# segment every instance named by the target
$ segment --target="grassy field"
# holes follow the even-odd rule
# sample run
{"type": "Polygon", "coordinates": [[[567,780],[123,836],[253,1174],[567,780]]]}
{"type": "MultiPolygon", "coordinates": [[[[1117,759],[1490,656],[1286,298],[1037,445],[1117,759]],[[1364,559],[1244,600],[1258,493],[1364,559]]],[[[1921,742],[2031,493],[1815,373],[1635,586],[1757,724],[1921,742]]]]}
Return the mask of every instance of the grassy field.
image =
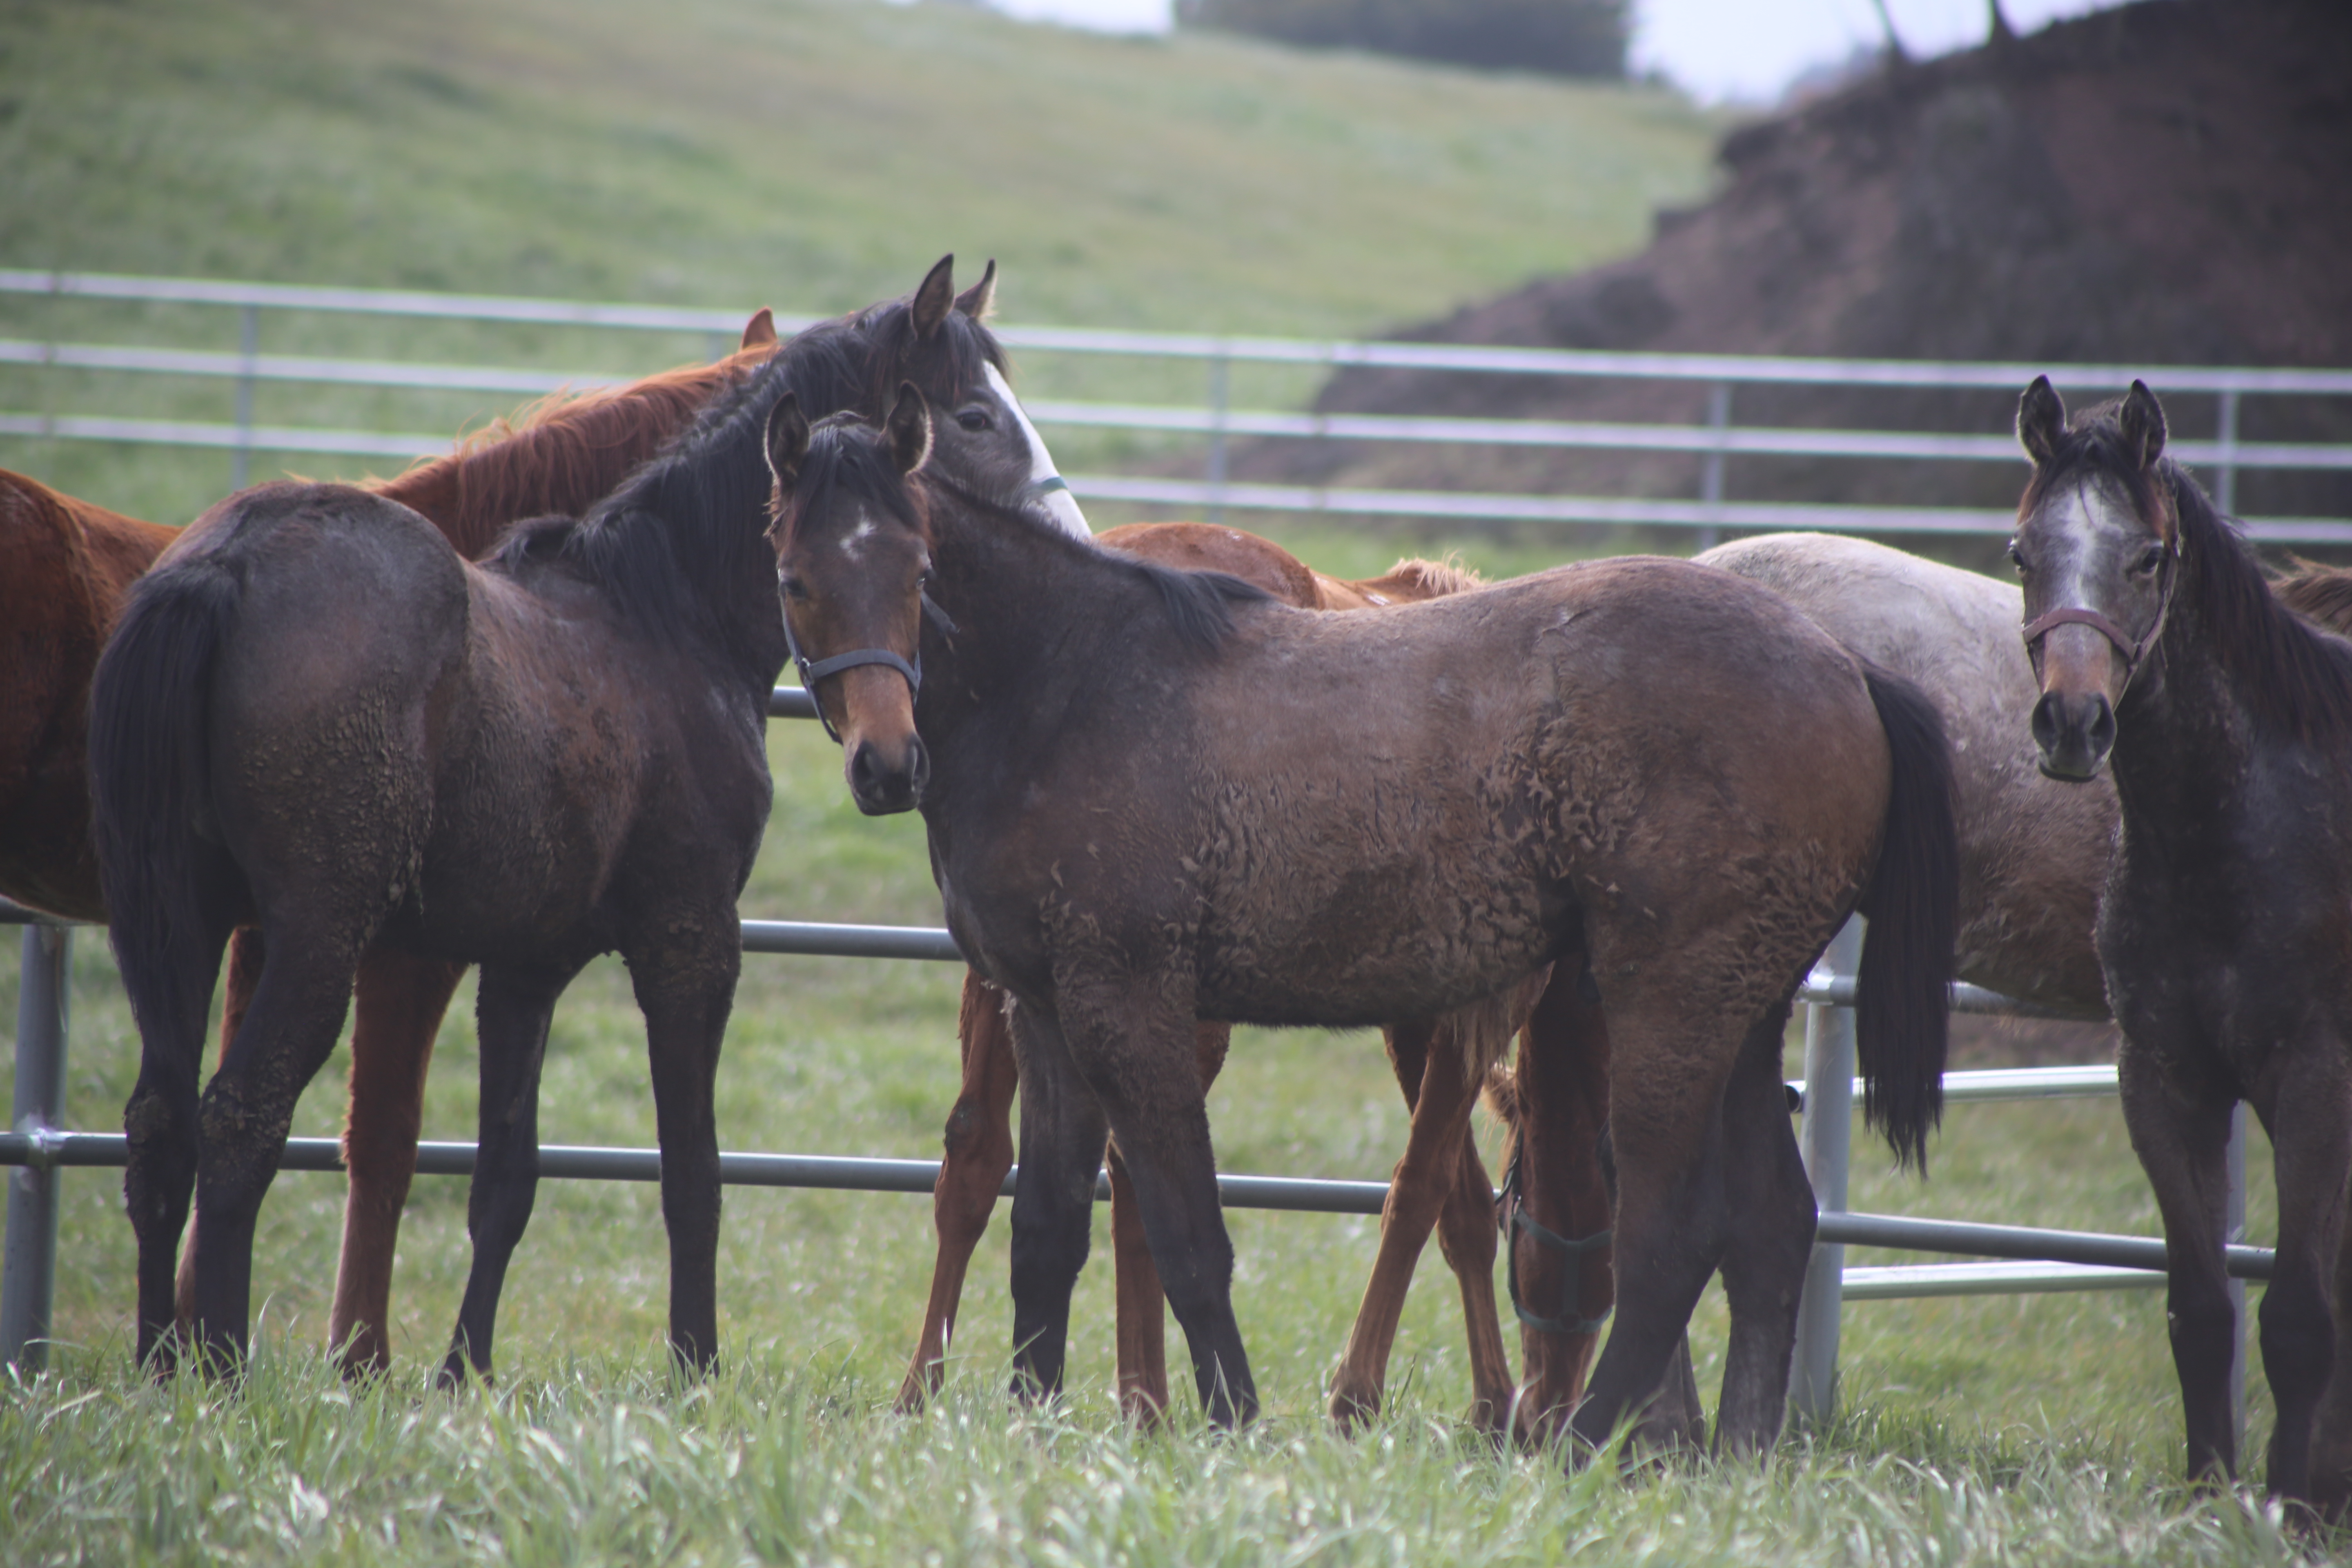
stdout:
{"type": "MultiPolygon", "coordinates": [[[[1702,193],[1717,122],[1661,90],[1470,74],[1193,35],[1125,39],[1012,23],[977,7],[850,0],[686,0],[656,12],[617,0],[370,5],[348,0],[196,0],[184,5],[21,4],[0,12],[0,166],[9,170],[0,265],[830,312],[907,290],[940,253],[1002,261],[1008,321],[1212,331],[1364,335],[1637,247],[1654,207],[1702,193]]],[[[702,340],[269,314],[262,349],[634,374],[706,353],[702,340]]],[[[135,514],[184,521],[227,488],[226,456],[0,439],[0,463],[135,514]]],[[[227,419],[232,391],[220,382],[0,368],[0,410],[227,419]]],[[[0,298],[0,337],[236,346],[234,311],[0,298]]],[[[434,433],[503,413],[509,399],[301,387],[262,387],[258,420],[434,433]]],[[[1200,366],[1041,358],[1024,382],[1033,395],[1199,399],[1200,366]]],[[[1062,443],[1065,466],[1089,470],[1165,445],[1111,435],[1062,443]]],[[[1297,405],[1313,376],[1236,374],[1241,405],[1297,405]]]]}
{"type": "MultiPolygon", "coordinates": [[[[1098,1258],[1079,1286],[1067,1405],[1042,1415],[1008,1407],[1004,1226],[993,1226],[975,1267],[945,1408],[912,1422],[887,1414],[917,1325],[931,1252],[927,1203],[908,1196],[730,1191],[720,1273],[725,1374],[709,1390],[675,1390],[662,1370],[667,1254],[652,1187],[548,1182],[505,1294],[497,1396],[451,1402],[427,1393],[467,1268],[462,1183],[420,1178],[402,1237],[390,1386],[345,1397],[320,1361],[341,1194],[332,1177],[286,1174],[271,1194],[258,1247],[264,1369],[243,1396],[140,1388],[129,1371],[131,1246],[112,1173],[68,1176],[56,1373],[0,1399],[0,1554],[11,1562],[318,1558],[334,1561],[1320,1562],[1749,1561],[1764,1551],[1794,1562],[2276,1561],[2297,1550],[2255,1508],[2178,1491],[2179,1411],[2158,1291],[1858,1304],[1848,1309],[1839,1425],[1786,1447],[1769,1470],[1666,1470],[1622,1486],[1484,1449],[1456,1422],[1468,1393],[1454,1294],[1433,1252],[1404,1321],[1384,1425],[1353,1444],[1323,1429],[1322,1390],[1372,1256],[1369,1219],[1235,1213],[1236,1305],[1267,1403],[1263,1427],[1240,1442],[1206,1436],[1185,1394],[1181,1431],[1161,1441],[1126,1433],[1113,1410],[1108,1270],[1098,1258]]],[[[948,965],[751,957],[719,1080],[724,1148],[931,1156],[954,1089],[955,971],[948,965]]],[[[2156,1219],[2111,1101],[1956,1109],[1924,1185],[1858,1142],[1855,1207],[2152,1234],[2156,1219]]],[[[1402,1147],[1403,1111],[1370,1035],[1246,1031],[1211,1105],[1223,1169],[1376,1179],[1402,1147]]],[[[778,807],[745,912],[929,924],[938,918],[915,823],[859,817],[838,782],[838,754],[809,724],[772,726],[778,807]]],[[[542,1113],[549,1142],[651,1144],[641,1030],[618,965],[600,964],[576,984],[555,1020],[542,1113]]],[[[113,1126],[135,1068],[136,1040],[99,933],[76,937],[69,1122],[113,1126]]],[[[472,1136],[474,1037],[463,996],[440,1041],[425,1135],[472,1136]]],[[[1712,1291],[1693,1330],[1704,1390],[1719,1378],[1726,1322],[1712,1291]]],[[[338,1130],[341,1057],[303,1100],[297,1132],[338,1130]]],[[[2248,1453],[2266,1438],[2268,1402],[2256,1376],[2248,1453]]],[[[2269,1183],[2257,1175],[2253,1232],[2271,1234],[2269,1183]]],[[[0,1008],[14,1006],[14,966],[0,967],[0,1008]]]]}

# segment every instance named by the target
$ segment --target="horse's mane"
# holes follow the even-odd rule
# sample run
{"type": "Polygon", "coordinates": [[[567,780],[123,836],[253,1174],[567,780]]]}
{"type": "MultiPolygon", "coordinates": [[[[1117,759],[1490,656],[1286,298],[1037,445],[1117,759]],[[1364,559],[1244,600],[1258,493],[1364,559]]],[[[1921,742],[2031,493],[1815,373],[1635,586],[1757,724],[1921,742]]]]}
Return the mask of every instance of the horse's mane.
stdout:
{"type": "Polygon", "coordinates": [[[2214,658],[2232,677],[2247,705],[2261,721],[2311,744],[2329,744],[2352,740],[2352,646],[2303,620],[2274,595],[2256,554],[2231,521],[2222,517],[2191,475],[2168,456],[2144,467],[2127,452],[2117,416],[2121,403],[2110,400],[2075,415],[2048,462],[2040,464],[2021,504],[2021,515],[2030,515],[2061,485],[2103,476],[2123,485],[2142,518],[2155,518],[2168,507],[2176,518],[2179,554],[2175,612],[2187,607],[2214,658]]]}
{"type": "Polygon", "coordinates": [[[1422,558],[1401,558],[1381,580],[1412,584],[1432,599],[1466,592],[1485,586],[1485,580],[1477,572],[1464,566],[1451,555],[1438,562],[1422,558]]]}
{"type": "Polygon", "coordinates": [[[516,530],[492,557],[496,569],[518,573],[533,562],[570,569],[599,585],[631,620],[656,637],[695,630],[728,641],[721,616],[730,584],[773,573],[758,521],[765,517],[772,482],[764,459],[764,426],[770,410],[788,389],[814,416],[845,409],[877,408],[902,377],[915,380],[934,396],[961,397],[982,380],[983,365],[1003,363],[992,333],[953,309],[929,340],[915,331],[911,295],[807,328],[716,390],[673,441],[572,522],[544,517],[516,530]]]}
{"type": "Polygon", "coordinates": [[[684,366],[623,385],[577,395],[557,392],[467,436],[446,456],[421,460],[394,479],[369,481],[365,487],[416,509],[436,524],[466,556],[481,555],[519,515],[545,512],[575,514],[585,510],[614,487],[616,478],[651,456],[724,386],[755,372],[777,350],[763,344],[708,364],[684,366]]]}

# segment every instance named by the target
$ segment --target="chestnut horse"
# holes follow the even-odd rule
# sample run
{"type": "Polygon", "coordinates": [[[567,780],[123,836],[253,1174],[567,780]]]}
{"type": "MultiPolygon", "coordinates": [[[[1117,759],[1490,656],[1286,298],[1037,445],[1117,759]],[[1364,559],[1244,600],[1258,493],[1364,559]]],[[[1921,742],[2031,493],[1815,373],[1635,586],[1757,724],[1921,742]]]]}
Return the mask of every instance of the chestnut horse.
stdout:
{"type": "Polygon", "coordinates": [[[2277,1413],[2265,1478],[2271,1493],[2340,1514],[2352,1496],[2352,1341],[2347,1341],[2347,1183],[2352,1173],[2352,644],[2315,629],[2278,603],[2248,547],[2165,450],[2166,419],[2147,386],[2070,419],[2045,376],[2026,389],[2017,432],[2034,465],[2011,552],[2024,584],[2024,640],[2040,679],[2030,730],[2047,773],[2068,782],[2112,773],[2121,820],[2095,928],[2097,950],[2124,1041],[2119,1057],[2125,1119],[2165,1223],[2171,1344],[2185,1405],[2189,1474],[2235,1476],[2229,1391],[2237,1325],[2224,1270],[2226,1152],[2234,1105],[2249,1102],[2273,1141],[2280,1213],[2275,1268],[2260,1309],[2260,1344],[2277,1413]]]}
{"type": "Polygon", "coordinates": [[[977,970],[1012,994],[1023,1109],[1013,1251],[1017,1384],[1055,1391],[1106,1131],[1115,1134],[1211,1419],[1248,1420],[1257,1398],[1230,1300],[1231,1266],[1194,1049],[1194,1019],[1352,1026],[1438,1015],[1505,993],[1558,959],[1591,976],[1610,1037],[1620,1312],[1573,1428],[1594,1443],[1652,1399],[1706,1279],[1723,1269],[1735,1319],[1717,1440],[1746,1451],[1778,1432],[1814,1213],[1779,1081],[1781,1034],[1797,985],[1832,933],[1859,906],[1880,934],[1861,984],[1866,1109],[1905,1159],[1917,1158],[1938,1108],[1955,875],[1947,761],[1931,708],[1903,682],[1866,668],[1779,597],[1724,573],[1645,557],[1598,562],[1368,616],[1305,614],[1226,575],[1177,572],[1061,534],[925,466],[934,427],[920,396],[902,392],[883,432],[839,420],[813,431],[790,398],[770,419],[779,582],[794,637],[846,676],[816,692],[842,735],[851,791],[866,810],[922,808],[950,929],[977,970]]]}
{"type": "Polygon", "coordinates": [[[486,566],[467,564],[421,517],[386,499],[341,485],[268,485],[216,506],[135,588],[92,683],[94,821],[113,938],[144,1044],[141,1077],[126,1111],[129,1208],[139,1243],[139,1354],[160,1365],[174,1357],[170,1256],[194,1186],[204,1219],[195,1241],[194,1335],[211,1359],[234,1364],[244,1352],[253,1226],[297,1096],[333,1046],[362,956],[384,948],[432,963],[480,963],[481,1143],[468,1216],[477,1253],[444,1378],[488,1370],[497,1296],[536,1190],[536,1080],[553,1001],[591,956],[622,951],[647,1019],[673,1257],[670,1344],[682,1364],[699,1369],[715,1354],[718,1190],[711,1078],[740,954],[734,900],[755,854],[771,798],[762,735],[770,689],[787,653],[766,548],[761,425],[786,386],[827,407],[873,404],[906,376],[942,401],[948,468],[1008,496],[1031,489],[1041,455],[1003,388],[998,349],[976,319],[985,289],[958,300],[944,260],[912,296],[807,331],[716,395],[686,434],[576,523],[551,518],[518,528],[486,566]],[[269,941],[253,1000],[199,1105],[199,1037],[223,943],[236,924],[259,924],[269,941]]]}
{"type": "MultiPolygon", "coordinates": [[[[1473,1388],[1472,1421],[1496,1431],[1509,1416],[1514,1386],[1498,1331],[1493,1288],[1493,1192],[1466,1127],[1470,1099],[1528,1010],[1524,1005],[1385,1026],[1383,1042],[1415,1121],[1384,1210],[1380,1259],[1332,1385],[1332,1415],[1346,1426],[1362,1423],[1381,1408],[1387,1361],[1418,1254],[1433,1224],[1463,1297],[1473,1388]]],[[[964,1084],[948,1121],[944,1157],[933,1200],[940,1245],[921,1334],[897,1403],[902,1413],[919,1409],[940,1384],[967,1268],[1014,1157],[1010,1114],[1018,1075],[1003,995],[969,973],[959,1030],[964,1084]]],[[[1419,601],[1478,586],[1475,574],[1434,562],[1402,560],[1382,577],[1352,583],[1318,574],[1269,541],[1224,526],[1178,522],[1126,525],[1097,536],[1105,546],[1175,567],[1227,572],[1301,609],[1358,609],[1419,601]]],[[[1167,1406],[1163,1294],[1138,1222],[1128,1172],[1114,1142],[1108,1150],[1117,1307],[1118,1383],[1121,1406],[1133,1420],[1155,1422],[1167,1406]]],[[[1229,1047],[1229,1025],[1200,1023],[1194,1047],[1204,1089],[1212,1084],[1229,1047]]]]}
{"type": "MultiPolygon", "coordinates": [[[[86,741],[90,677],[130,585],[182,531],[121,516],[0,469],[0,623],[11,628],[0,685],[0,893],[65,917],[102,922],[107,917],[90,836],[86,741]]],[[[586,508],[654,452],[713,395],[774,352],[772,314],[763,308],[748,321],[738,353],[709,365],[688,366],[584,395],[550,397],[464,441],[456,451],[367,487],[419,512],[467,557],[482,554],[517,518],[586,508]]],[[[349,1186],[328,1340],[352,1372],[387,1367],[390,1273],[420,1131],[425,1075],[440,1020],[466,967],[380,949],[370,952],[356,975],[352,1078],[343,1147],[349,1186]]],[[[263,965],[261,933],[246,927],[233,941],[220,1043],[225,1053],[263,965]]],[[[191,1308],[193,1236],[180,1281],[183,1308],[191,1308]]]]}

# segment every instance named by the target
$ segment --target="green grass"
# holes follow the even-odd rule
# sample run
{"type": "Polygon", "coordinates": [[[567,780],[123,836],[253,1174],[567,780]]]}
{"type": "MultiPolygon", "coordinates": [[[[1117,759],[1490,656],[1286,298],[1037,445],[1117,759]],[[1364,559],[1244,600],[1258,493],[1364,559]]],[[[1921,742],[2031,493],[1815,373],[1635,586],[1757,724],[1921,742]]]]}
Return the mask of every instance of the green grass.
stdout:
{"type": "MultiPolygon", "coordinates": [[[[834,312],[907,290],[941,252],[1002,260],[1008,321],[1296,335],[1370,333],[1638,247],[1654,207],[1702,194],[1716,122],[1663,90],[1447,71],[1196,35],[1126,39],[1013,23],[979,8],[834,0],[687,0],[656,9],[613,0],[373,5],[349,0],[198,0],[184,5],[26,4],[0,12],[0,166],[9,170],[0,265],[834,312]]],[[[633,374],[706,353],[701,338],[268,314],[262,348],[633,374]]],[[[226,489],[227,457],[0,439],[0,462],[133,514],[184,521],[226,489]]],[[[232,393],[220,382],[0,369],[0,409],[226,419],[232,393]]],[[[236,346],[233,311],[0,298],[0,336],[236,346]]],[[[447,432],[506,410],[509,398],[263,386],[259,420],[447,432]]],[[[1199,400],[1202,366],[1039,357],[1024,380],[1033,395],[1199,400]]],[[[1170,442],[1107,434],[1062,442],[1064,464],[1081,471],[1172,449],[1170,442]]],[[[1313,373],[1236,371],[1239,405],[1297,405],[1313,390],[1313,373]]]]}
{"type": "MultiPolygon", "coordinates": [[[[1370,1265],[1376,1230],[1368,1218],[1235,1212],[1236,1306],[1267,1406],[1261,1430],[1237,1442],[1205,1436],[1180,1372],[1181,1433],[1162,1442],[1128,1435],[1115,1415],[1106,1236],[1077,1291],[1067,1405],[1056,1415],[1020,1414],[1004,1400],[1010,1315],[1004,1225],[993,1226],[975,1264],[943,1412],[910,1422],[886,1414],[917,1327],[932,1250],[927,1203],[912,1196],[730,1190],[720,1272],[725,1374],[708,1391],[673,1390],[662,1368],[667,1250],[651,1186],[549,1181],[509,1277],[499,1328],[498,1395],[451,1402],[427,1394],[467,1268],[462,1183],[421,1177],[402,1232],[390,1387],[344,1399],[320,1361],[341,1192],[333,1177],[285,1174],[269,1196],[257,1251],[261,1368],[244,1396],[140,1388],[131,1372],[131,1244],[112,1172],[67,1175],[56,1373],[0,1403],[0,1555],[8,1561],[438,1560],[1108,1562],[1750,1561],[1762,1551],[1796,1562],[2278,1561],[2293,1552],[2258,1509],[2177,1491],[2180,1420],[2158,1291],[1854,1304],[1846,1310],[1842,1419],[1811,1444],[1794,1437],[1769,1469],[1670,1469],[1627,1485],[1560,1476],[1548,1459],[1490,1455],[1457,1424],[1468,1393],[1455,1294],[1433,1249],[1404,1319],[1382,1427],[1353,1444],[1324,1431],[1323,1388],[1370,1265]]],[[[734,1149],[931,1157],[956,1083],[952,965],[750,957],[719,1079],[721,1145],[734,1149]]],[[[2156,1221],[2112,1101],[1954,1109],[1923,1186],[1857,1139],[1855,1207],[2153,1234],[2156,1221]]],[[[1223,1169],[1376,1179],[1402,1148],[1403,1110],[1370,1035],[1246,1030],[1211,1102],[1223,1169]]],[[[839,755],[811,725],[772,726],[778,808],[745,912],[929,924],[938,917],[916,823],[859,816],[838,780],[839,755]]],[[[599,964],[566,995],[550,1046],[542,1127],[548,1142],[651,1144],[641,1027],[617,965],[599,964]]],[[[136,1039],[101,940],[76,937],[68,1122],[112,1127],[135,1071],[136,1039]]],[[[427,1137],[471,1137],[475,1048],[467,993],[444,1031],[428,1097],[427,1137]]],[[[340,1118],[341,1056],[302,1100],[295,1131],[331,1135],[340,1118]]],[[[1703,1391],[1718,1381],[1727,1323],[1712,1290],[1693,1326],[1703,1391]]],[[[2273,1230],[2266,1148],[2256,1139],[2253,1234],[2273,1230]]],[[[2266,1441],[2269,1402],[2256,1374],[2246,1453],[2266,1441]]],[[[0,1010],[14,1007],[15,967],[0,962],[0,1010]]]]}

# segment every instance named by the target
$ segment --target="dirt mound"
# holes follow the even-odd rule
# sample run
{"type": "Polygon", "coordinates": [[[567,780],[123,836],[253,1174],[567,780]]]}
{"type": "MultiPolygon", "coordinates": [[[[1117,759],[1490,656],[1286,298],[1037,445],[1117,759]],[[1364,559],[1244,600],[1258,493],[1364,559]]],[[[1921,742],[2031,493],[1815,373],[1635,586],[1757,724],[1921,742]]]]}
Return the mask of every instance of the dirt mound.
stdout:
{"type": "MultiPolygon", "coordinates": [[[[1719,152],[1727,186],[1704,206],[1658,214],[1653,244],[1630,260],[1572,277],[1547,279],[1398,337],[1480,344],[1872,357],[2324,366],[2352,364],[2352,8],[2332,0],[2153,0],[2052,26],[2033,37],[1888,71],[1727,137],[1719,152]]],[[[1235,477],[1348,485],[1672,496],[1697,494],[1696,457],[1264,442],[1236,455],[1235,477]]],[[[1353,370],[1334,376],[1316,405],[1332,411],[1703,423],[1701,386],[1353,370]]],[[[1999,465],[1746,458],[1729,463],[1727,498],[1988,506],[2013,504],[2021,473],[1999,465]]],[[[2013,416],[2015,395],[1740,387],[1732,413],[1738,425],[2000,431],[2013,416]]],[[[2236,502],[2246,514],[2352,515],[2352,476],[2242,474],[2236,502]]],[[[2242,404],[2242,439],[2352,439],[2352,400],[2255,399],[2242,404]]],[[[2217,400],[2181,395],[2166,399],[2179,436],[2210,437],[2217,400]]]]}

